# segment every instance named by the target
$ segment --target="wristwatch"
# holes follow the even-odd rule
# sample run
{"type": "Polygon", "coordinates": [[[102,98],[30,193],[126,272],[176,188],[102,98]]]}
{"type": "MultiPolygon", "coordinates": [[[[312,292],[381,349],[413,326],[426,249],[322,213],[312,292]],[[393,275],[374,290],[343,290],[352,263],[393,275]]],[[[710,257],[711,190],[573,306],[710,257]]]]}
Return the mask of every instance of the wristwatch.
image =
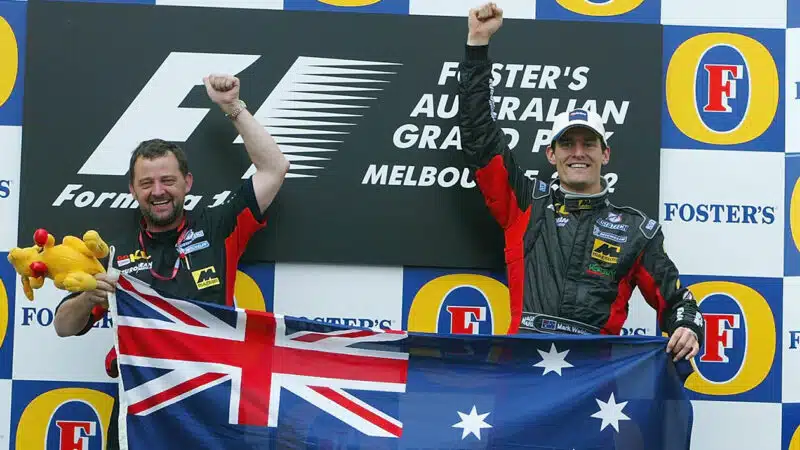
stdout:
{"type": "Polygon", "coordinates": [[[238,115],[244,110],[245,110],[247,106],[245,102],[239,98],[238,102],[238,106],[230,113],[225,113],[225,117],[231,120],[235,120],[238,115]]]}

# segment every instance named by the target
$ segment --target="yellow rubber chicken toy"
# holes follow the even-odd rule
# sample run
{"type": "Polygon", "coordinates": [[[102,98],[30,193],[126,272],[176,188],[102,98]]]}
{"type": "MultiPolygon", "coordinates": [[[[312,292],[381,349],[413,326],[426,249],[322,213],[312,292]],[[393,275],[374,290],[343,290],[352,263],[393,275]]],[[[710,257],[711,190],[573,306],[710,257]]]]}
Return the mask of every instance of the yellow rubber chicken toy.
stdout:
{"type": "Polygon", "coordinates": [[[13,248],[8,255],[8,260],[21,277],[25,295],[32,302],[34,298],[33,290],[43,287],[45,278],[51,279],[57,288],[73,292],[79,292],[96,289],[97,283],[94,274],[106,272],[99,259],[109,255],[109,248],[96,231],[90,230],[85,233],[82,240],[74,236],[65,236],[60,245],[55,245],[55,238],[44,229],[38,229],[34,234],[35,246],[23,248],[13,248]]]}

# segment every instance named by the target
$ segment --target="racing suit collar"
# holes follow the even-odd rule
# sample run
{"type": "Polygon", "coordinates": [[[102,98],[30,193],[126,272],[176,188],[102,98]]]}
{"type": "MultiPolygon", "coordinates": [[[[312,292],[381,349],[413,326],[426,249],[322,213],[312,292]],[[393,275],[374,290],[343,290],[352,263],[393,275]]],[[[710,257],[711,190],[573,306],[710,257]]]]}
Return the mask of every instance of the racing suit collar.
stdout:
{"type": "Polygon", "coordinates": [[[593,194],[585,194],[575,193],[567,190],[562,187],[558,180],[554,180],[552,184],[556,185],[560,188],[552,191],[554,198],[554,202],[559,205],[563,205],[565,210],[571,212],[594,209],[608,205],[608,184],[604,177],[601,177],[601,185],[602,189],[599,193],[593,194]]]}

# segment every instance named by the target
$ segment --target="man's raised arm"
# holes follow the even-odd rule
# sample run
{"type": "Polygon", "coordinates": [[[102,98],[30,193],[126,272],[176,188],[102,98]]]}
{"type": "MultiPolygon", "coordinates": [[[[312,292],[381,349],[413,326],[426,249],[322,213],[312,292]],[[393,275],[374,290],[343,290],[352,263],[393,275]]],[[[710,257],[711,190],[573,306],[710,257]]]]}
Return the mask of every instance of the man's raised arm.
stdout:
{"type": "Polygon", "coordinates": [[[488,45],[490,37],[498,30],[502,23],[502,10],[491,2],[469,11],[469,29],[464,59],[459,66],[459,124],[463,154],[491,213],[503,229],[509,228],[520,217],[524,215],[530,204],[532,182],[517,165],[513,154],[507,146],[505,135],[497,123],[492,97],[493,93],[491,62],[488,57],[488,45]]]}
{"type": "Polygon", "coordinates": [[[218,104],[222,111],[232,119],[235,127],[242,137],[247,153],[256,170],[252,178],[253,188],[258,205],[262,214],[272,202],[283,183],[289,168],[289,162],[283,154],[275,141],[266,130],[249,112],[239,98],[239,79],[229,75],[210,75],[203,80],[209,96],[214,103],[218,104]]]}

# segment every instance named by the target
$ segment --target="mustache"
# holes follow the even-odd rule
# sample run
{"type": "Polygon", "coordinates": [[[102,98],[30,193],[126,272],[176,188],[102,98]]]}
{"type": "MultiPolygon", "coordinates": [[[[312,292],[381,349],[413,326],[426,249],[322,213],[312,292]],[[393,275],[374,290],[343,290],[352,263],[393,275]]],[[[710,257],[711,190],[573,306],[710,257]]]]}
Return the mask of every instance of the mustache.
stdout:
{"type": "Polygon", "coordinates": [[[169,201],[173,201],[174,199],[173,197],[168,195],[164,196],[158,196],[160,197],[150,195],[148,198],[148,202],[158,202],[166,200],[169,201]]]}

